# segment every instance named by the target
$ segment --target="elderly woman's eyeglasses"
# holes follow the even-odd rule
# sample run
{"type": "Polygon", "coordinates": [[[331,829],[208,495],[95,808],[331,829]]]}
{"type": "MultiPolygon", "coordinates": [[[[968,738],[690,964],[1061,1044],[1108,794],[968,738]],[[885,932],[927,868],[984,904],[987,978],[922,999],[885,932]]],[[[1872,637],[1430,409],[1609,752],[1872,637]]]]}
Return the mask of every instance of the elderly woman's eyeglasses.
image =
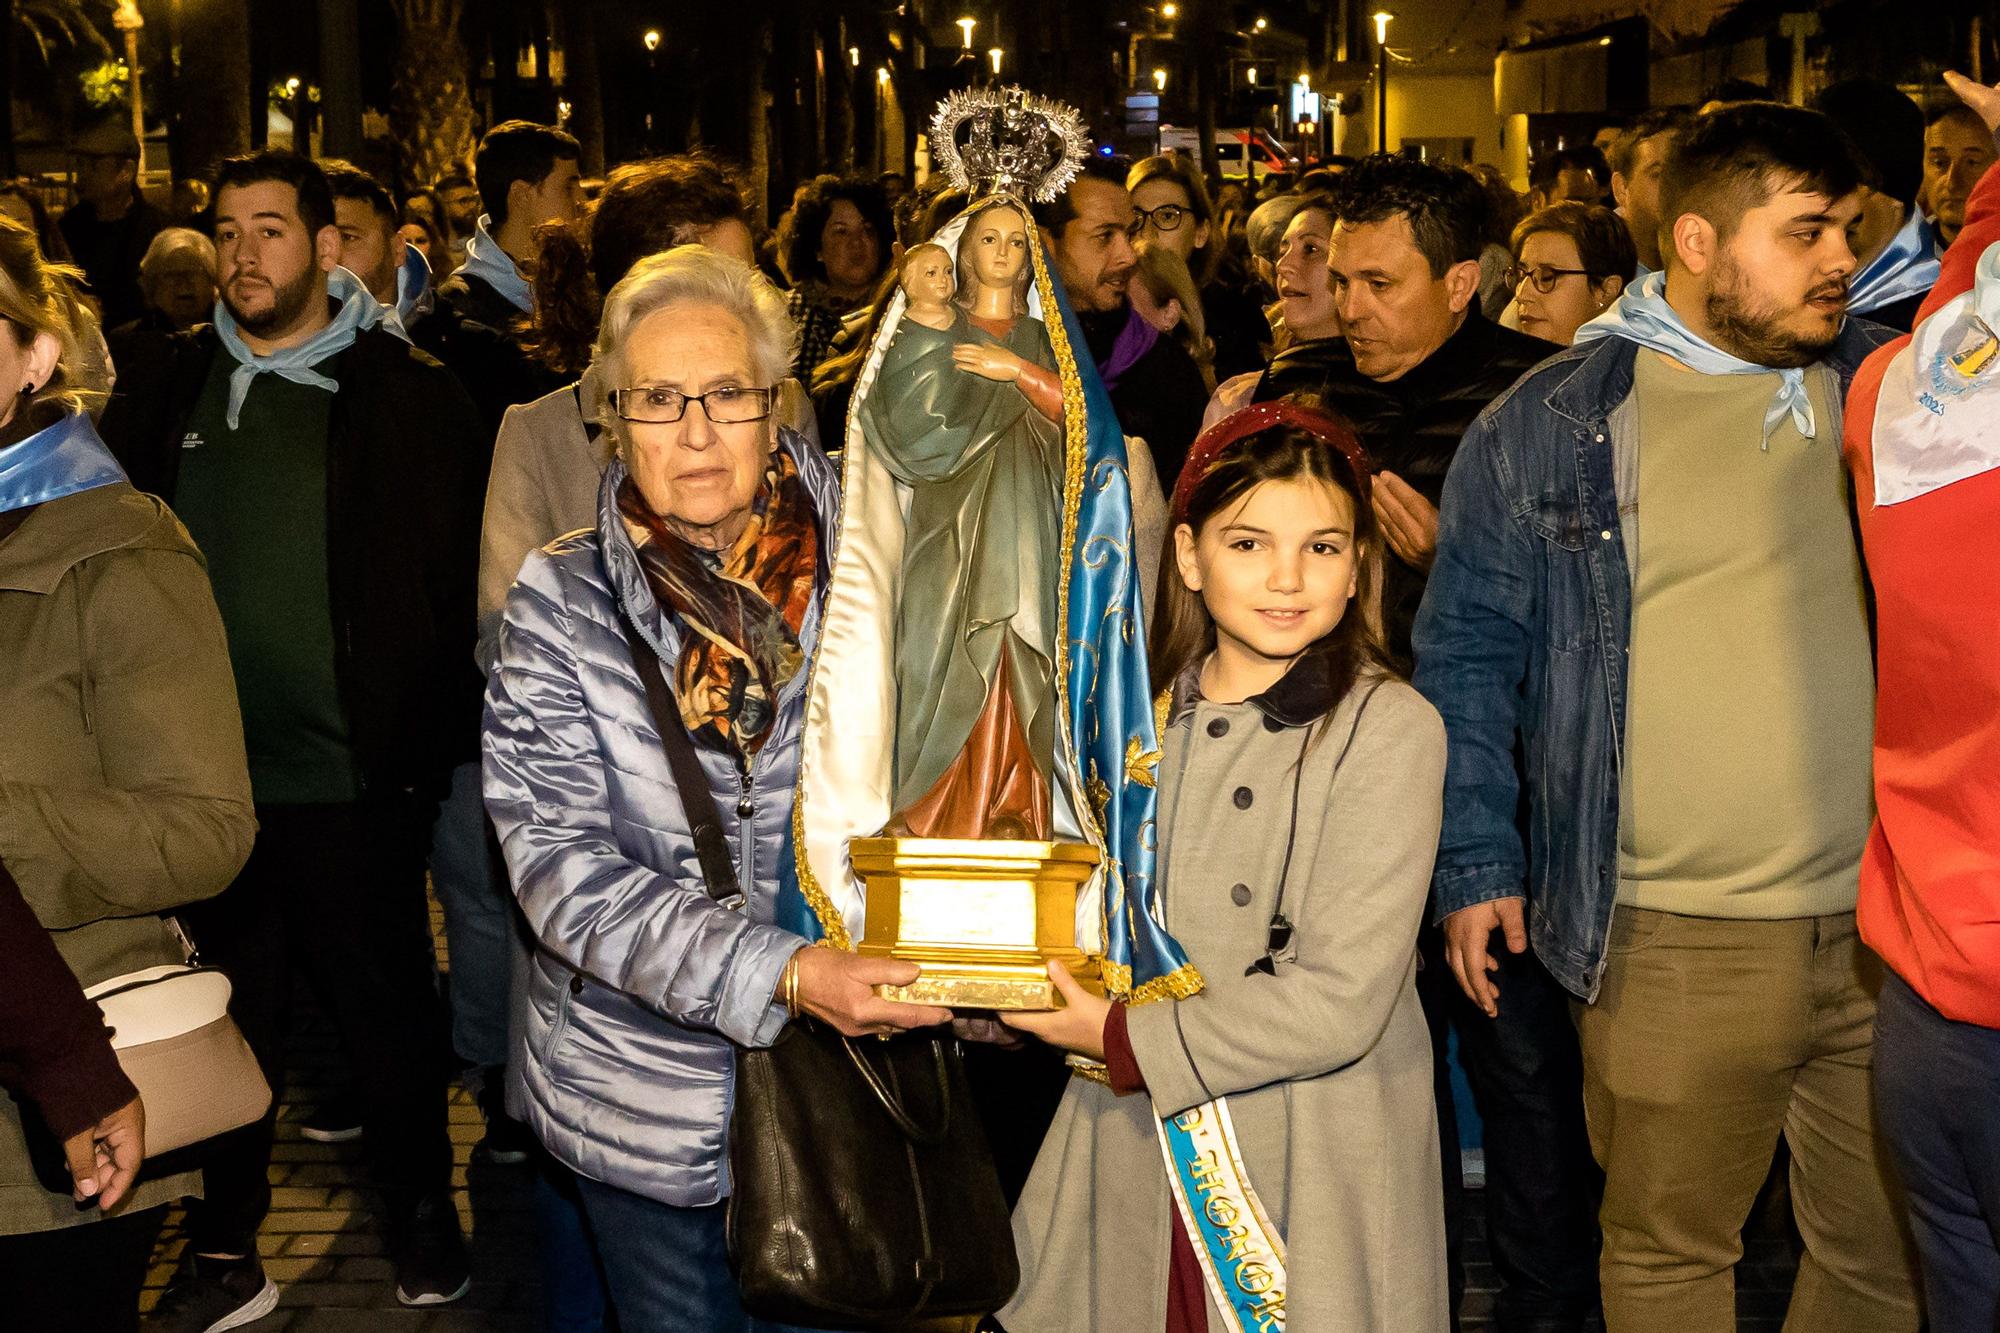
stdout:
{"type": "Polygon", "coordinates": [[[1553,291],[1561,278],[1565,276],[1593,276],[1588,270],[1572,269],[1560,269],[1548,266],[1523,267],[1516,264],[1505,271],[1504,278],[1507,289],[1518,289],[1523,281],[1531,282],[1538,293],[1547,294],[1553,291]]]}
{"type": "Polygon", "coordinates": [[[665,387],[646,387],[619,389],[612,393],[613,411],[623,420],[648,424],[667,424],[681,421],[690,403],[700,403],[708,420],[715,424],[736,424],[762,420],[770,415],[773,390],[723,386],[698,395],[687,395],[665,387]]]}
{"type": "Polygon", "coordinates": [[[1161,233],[1177,230],[1191,210],[1183,206],[1172,204],[1164,204],[1149,210],[1134,206],[1134,220],[1128,229],[1129,235],[1136,236],[1148,226],[1161,233]]]}

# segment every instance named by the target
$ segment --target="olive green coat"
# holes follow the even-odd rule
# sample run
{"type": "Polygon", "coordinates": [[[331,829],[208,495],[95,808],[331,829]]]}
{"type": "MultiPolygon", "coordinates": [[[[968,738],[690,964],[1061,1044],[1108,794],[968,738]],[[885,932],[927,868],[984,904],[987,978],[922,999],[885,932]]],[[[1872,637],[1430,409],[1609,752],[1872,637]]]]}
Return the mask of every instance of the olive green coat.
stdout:
{"type": "MultiPolygon", "coordinates": [[[[1340,701],[1307,748],[1332,700],[1314,689],[1312,654],[1268,694],[1235,706],[1193,701],[1168,726],[1159,774],[1166,921],[1206,980],[1200,995],[1132,1007],[1127,1031],[1147,1092],[1123,1097],[1096,1083],[1073,1079],[1013,1218],[1023,1285],[1000,1317],[1010,1333],[1154,1333],[1164,1329],[1172,1203],[1155,1121],[1217,1096],[1226,1096],[1252,1185],[1288,1244],[1287,1327],[1306,1333],[1443,1333],[1448,1321],[1441,1189],[1429,1038],[1414,988],[1416,946],[1440,824],[1445,742],[1437,712],[1406,683],[1382,683],[1353,727],[1365,682],[1340,701]],[[1273,975],[1244,973],[1264,952],[1292,817],[1293,773],[1304,748],[1295,846],[1283,910],[1297,928],[1273,975]]],[[[1212,1308],[1210,1330],[1234,1327],[1212,1308]]]]}
{"type": "MultiPolygon", "coordinates": [[[[160,912],[216,894],[228,885],[249,854],[256,827],[235,690],[222,626],[200,555],[179,522],[160,501],[119,482],[40,505],[0,547],[0,796],[0,858],[83,985],[185,956],[160,912]]],[[[35,1183],[28,1166],[16,1105],[0,1097],[0,1235],[46,1230],[97,1219],[35,1183]]],[[[139,1210],[197,1190],[197,1178],[185,1174],[142,1185],[119,1211],[139,1210]]]]}

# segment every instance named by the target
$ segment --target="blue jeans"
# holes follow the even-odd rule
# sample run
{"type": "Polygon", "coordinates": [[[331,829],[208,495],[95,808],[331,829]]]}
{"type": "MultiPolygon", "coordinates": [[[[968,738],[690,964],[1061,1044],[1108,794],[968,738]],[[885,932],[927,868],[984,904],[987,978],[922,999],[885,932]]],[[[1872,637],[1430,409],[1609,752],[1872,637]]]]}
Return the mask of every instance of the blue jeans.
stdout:
{"type": "Polygon", "coordinates": [[[525,950],[504,868],[490,839],[482,796],[480,763],[472,762],[454,768],[449,795],[441,802],[433,830],[430,863],[433,884],[443,912],[449,961],[453,1049],[460,1058],[483,1069],[508,1062],[508,995],[510,964],[514,954],[525,950]]]}
{"type": "Polygon", "coordinates": [[[1991,1333],[2000,1326],[2000,1112],[2000,1031],[1944,1018],[1892,971],[1888,971],[1879,998],[1873,1049],[1879,1122],[1897,1165],[1921,1262],[1930,1333],[1991,1333]]]}
{"type": "Polygon", "coordinates": [[[808,1333],[748,1317],[743,1310],[726,1251],[723,1203],[687,1208],[673,1206],[576,1175],[575,1182],[607,1282],[621,1333],[808,1333]]]}

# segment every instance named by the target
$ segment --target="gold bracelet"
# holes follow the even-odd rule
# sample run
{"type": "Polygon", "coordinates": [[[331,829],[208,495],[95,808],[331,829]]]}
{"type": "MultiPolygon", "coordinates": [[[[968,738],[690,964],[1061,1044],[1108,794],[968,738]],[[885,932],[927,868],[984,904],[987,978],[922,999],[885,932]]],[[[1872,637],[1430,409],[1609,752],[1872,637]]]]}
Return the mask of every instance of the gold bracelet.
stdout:
{"type": "Polygon", "coordinates": [[[782,984],[783,1002],[789,1014],[795,1018],[799,1016],[798,1002],[799,960],[797,952],[788,959],[782,975],[782,984]]]}

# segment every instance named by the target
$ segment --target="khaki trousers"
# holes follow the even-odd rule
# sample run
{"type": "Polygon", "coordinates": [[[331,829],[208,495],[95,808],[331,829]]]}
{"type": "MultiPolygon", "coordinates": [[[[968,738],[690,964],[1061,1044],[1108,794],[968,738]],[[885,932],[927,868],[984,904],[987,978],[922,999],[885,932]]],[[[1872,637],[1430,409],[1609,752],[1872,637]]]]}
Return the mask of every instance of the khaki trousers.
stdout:
{"type": "Polygon", "coordinates": [[[1795,1217],[1805,1245],[1784,1329],[1789,1333],[1914,1333],[1919,1323],[1913,1254],[1876,1126],[1871,1093],[1872,1029],[1881,963],[1859,943],[1853,914],[1785,920],[1745,921],[1681,916],[1620,906],[1612,916],[1607,963],[1597,1002],[1579,1010],[1586,1115],[1593,1152],[1606,1174],[1600,1278],[1607,1333],[1724,1333],[1735,1328],[1734,1267],[1743,1253],[1741,1232],[1783,1133],[1792,1151],[1790,1182],[1795,1217]]]}

